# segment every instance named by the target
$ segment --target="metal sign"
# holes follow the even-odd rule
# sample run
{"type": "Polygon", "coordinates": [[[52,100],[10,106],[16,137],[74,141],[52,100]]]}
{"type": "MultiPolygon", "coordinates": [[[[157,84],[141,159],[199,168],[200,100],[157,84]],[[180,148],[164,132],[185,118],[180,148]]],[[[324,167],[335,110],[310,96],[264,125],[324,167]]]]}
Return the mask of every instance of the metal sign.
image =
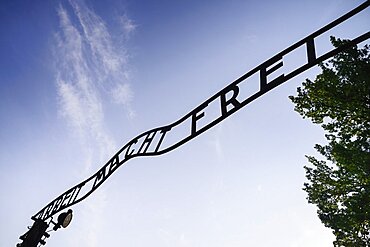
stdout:
{"type": "Polygon", "coordinates": [[[284,50],[269,59],[248,72],[199,105],[183,117],[172,124],[147,131],[134,138],[125,145],[101,168],[97,172],[87,179],[66,191],[48,204],[31,218],[36,219],[45,220],[64,209],[82,201],[92,193],[121,166],[130,159],[141,156],[154,156],[163,154],[173,150],[189,141],[222,121],[254,100],[286,81],[346,49],[370,38],[370,33],[369,31],[353,39],[349,42],[337,48],[327,51],[322,55],[317,57],[316,52],[315,39],[361,11],[369,7],[370,1],[368,0],[351,11],[284,50]],[[278,72],[284,67],[283,58],[289,54],[302,47],[306,50],[305,62],[294,69],[284,74],[278,72]],[[256,75],[259,79],[259,89],[251,95],[243,97],[243,89],[242,84],[248,83],[250,78],[256,75]],[[210,105],[219,107],[219,115],[208,120],[208,112],[210,105]],[[178,129],[185,129],[187,130],[187,134],[171,141],[168,137],[175,134],[178,129]]]}

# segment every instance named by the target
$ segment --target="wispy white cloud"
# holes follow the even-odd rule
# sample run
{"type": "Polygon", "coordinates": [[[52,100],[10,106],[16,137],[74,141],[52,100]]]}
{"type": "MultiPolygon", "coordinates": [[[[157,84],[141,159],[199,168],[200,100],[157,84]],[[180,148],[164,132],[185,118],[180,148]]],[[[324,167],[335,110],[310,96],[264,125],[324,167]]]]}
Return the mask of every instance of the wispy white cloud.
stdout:
{"type": "Polygon", "coordinates": [[[115,102],[120,104],[126,106],[127,112],[129,118],[133,118],[135,115],[135,113],[130,106],[134,96],[133,92],[131,89],[130,84],[126,83],[127,84],[122,84],[117,86],[114,91],[113,90],[112,96],[115,102]]]}
{"type": "Polygon", "coordinates": [[[125,63],[126,57],[116,52],[112,42],[111,36],[103,20],[90,9],[82,2],[70,1],[73,8],[74,12],[78,19],[78,24],[82,27],[81,34],[85,38],[86,42],[86,47],[90,49],[92,57],[97,63],[102,66],[100,75],[106,76],[106,74],[119,71],[121,69],[121,65],[125,63]]]}
{"type": "Polygon", "coordinates": [[[119,18],[120,25],[122,30],[122,34],[124,38],[129,38],[129,37],[136,29],[136,24],[124,14],[125,15],[121,15],[119,18]]]}
{"type": "MultiPolygon", "coordinates": [[[[115,151],[114,141],[105,129],[104,104],[114,103],[122,105],[131,119],[135,114],[131,106],[134,94],[128,81],[127,58],[123,43],[114,43],[111,35],[105,22],[91,9],[83,2],[71,0],[70,3],[72,11],[68,11],[61,5],[58,10],[61,31],[56,34],[57,45],[55,50],[56,58],[56,80],[58,88],[61,115],[66,119],[75,132],[77,131],[84,143],[94,140],[99,146],[100,158],[115,151]]],[[[125,17],[127,33],[132,32],[134,28],[132,21],[125,17]]]]}
{"type": "MultiPolygon", "coordinates": [[[[104,21],[83,3],[74,1],[70,1],[81,27],[81,33],[86,41],[86,48],[90,53],[89,55],[90,67],[94,69],[94,75],[98,80],[96,81],[104,91],[109,93],[115,103],[122,104],[126,109],[130,117],[134,116],[131,104],[133,93],[130,86],[127,82],[129,75],[127,67],[127,62],[128,58],[127,51],[123,42],[114,43],[111,35],[104,21]]],[[[117,17],[121,31],[117,31],[124,37],[120,40],[126,40],[135,29],[135,24],[124,14],[117,17]]]]}
{"type": "MultiPolygon", "coordinates": [[[[60,5],[57,11],[60,23],[60,29],[55,36],[56,83],[58,92],[59,114],[65,119],[73,133],[77,134],[81,143],[85,164],[82,168],[81,179],[85,178],[100,167],[117,149],[114,138],[109,133],[107,129],[106,116],[104,109],[111,104],[121,104],[126,112],[129,119],[135,115],[132,105],[134,95],[129,81],[128,58],[125,42],[128,36],[135,28],[133,22],[124,15],[118,17],[118,24],[123,27],[117,31],[120,36],[123,29],[126,36],[120,42],[116,42],[107,23],[82,1],[76,0],[69,0],[69,7],[60,5]]],[[[86,208],[94,217],[89,216],[90,225],[86,229],[86,236],[96,234],[96,227],[100,219],[101,212],[106,200],[103,193],[95,193],[93,205],[86,208]]],[[[98,240],[94,238],[88,238],[91,246],[95,246],[98,240]]]]}

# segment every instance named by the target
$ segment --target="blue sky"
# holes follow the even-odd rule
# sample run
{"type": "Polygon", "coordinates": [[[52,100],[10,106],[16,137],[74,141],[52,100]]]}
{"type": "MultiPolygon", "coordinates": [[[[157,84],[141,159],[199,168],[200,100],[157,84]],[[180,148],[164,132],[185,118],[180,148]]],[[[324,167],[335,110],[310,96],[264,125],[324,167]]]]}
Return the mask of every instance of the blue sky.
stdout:
{"type": "MultiPolygon", "coordinates": [[[[0,1],[0,193],[2,200],[0,207],[0,246],[14,246],[18,238],[33,223],[29,218],[56,197],[97,171],[121,147],[134,137],[147,130],[174,122],[229,83],[275,54],[360,4],[362,1],[329,0],[325,1],[103,1],[0,1]]],[[[87,199],[73,207],[74,219],[69,227],[52,233],[47,242],[48,246],[214,246],[304,246],[330,246],[334,235],[319,222],[314,206],[307,204],[303,190],[305,154],[314,154],[313,144],[324,142],[323,133],[319,127],[301,119],[288,99],[306,77],[313,79],[319,68],[313,68],[260,98],[210,130],[181,147],[163,156],[132,159],[123,166],[87,199]]],[[[370,23],[369,9],[337,28],[333,34],[343,38],[350,38],[367,31],[370,23]]],[[[318,40],[318,53],[330,47],[327,37],[318,40]]]]}

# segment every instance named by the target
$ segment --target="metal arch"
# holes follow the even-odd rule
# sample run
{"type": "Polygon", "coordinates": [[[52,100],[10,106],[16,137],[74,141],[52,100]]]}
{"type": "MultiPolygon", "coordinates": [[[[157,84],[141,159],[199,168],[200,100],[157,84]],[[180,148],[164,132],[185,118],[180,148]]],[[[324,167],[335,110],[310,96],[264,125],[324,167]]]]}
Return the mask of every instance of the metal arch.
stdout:
{"type": "Polygon", "coordinates": [[[355,15],[365,9],[370,5],[370,0],[367,0],[356,8],[294,44],[272,57],[240,77],[199,105],[194,109],[178,120],[169,125],[152,129],[137,136],[126,144],[100,169],[94,174],[82,182],[71,188],[53,200],[31,218],[35,219],[46,220],[62,210],[80,202],[86,198],[92,193],[120,166],[132,158],[142,156],[154,156],[167,153],[186,143],[225,119],[251,102],[283,83],[308,69],[348,48],[364,41],[370,38],[370,33],[369,31],[357,37],[344,45],[326,52],[317,58],[315,48],[315,39],[319,36],[355,15]],[[287,74],[281,74],[273,80],[269,81],[267,76],[284,66],[282,58],[294,50],[302,46],[306,46],[306,63],[287,74]],[[242,100],[238,98],[240,90],[239,84],[256,73],[259,73],[259,91],[248,97],[242,100]],[[161,146],[167,134],[171,132],[174,128],[187,122],[191,123],[188,135],[182,139],[165,147],[161,146]],[[208,123],[202,127],[198,126],[198,121],[205,116],[208,105],[217,100],[219,101],[220,113],[219,117],[208,123]],[[231,98],[227,99],[226,94],[232,93],[231,98]],[[87,190],[85,194],[80,193],[82,189],[87,190]]]}

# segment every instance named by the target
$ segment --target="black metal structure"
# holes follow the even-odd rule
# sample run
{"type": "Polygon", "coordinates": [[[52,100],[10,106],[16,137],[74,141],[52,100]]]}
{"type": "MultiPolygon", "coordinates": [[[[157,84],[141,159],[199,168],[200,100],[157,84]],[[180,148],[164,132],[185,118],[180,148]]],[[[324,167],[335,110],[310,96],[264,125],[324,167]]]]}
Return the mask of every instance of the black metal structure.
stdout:
{"type": "MultiPolygon", "coordinates": [[[[63,193],[48,204],[32,217],[36,222],[30,231],[34,228],[40,228],[37,222],[43,222],[57,213],[85,199],[92,193],[118,168],[124,163],[133,158],[141,156],[154,156],[164,154],[171,151],[184,144],[211,128],[248,104],[281,84],[321,62],[326,60],[344,50],[370,38],[370,31],[367,32],[353,39],[349,42],[337,48],[333,49],[318,57],[316,54],[315,39],[324,33],[350,18],[370,6],[370,0],[368,0],[359,6],[337,19],[277,54],[240,77],[231,83],[181,118],[173,123],[166,126],[156,128],[145,132],[135,137],[125,145],[100,169],[90,177],[63,193]],[[284,67],[283,57],[295,50],[304,47],[306,51],[306,62],[300,66],[286,74],[281,73],[270,81],[268,75],[275,74],[280,68],[284,67]],[[241,88],[239,85],[255,74],[259,75],[259,90],[246,98],[241,98],[240,92],[241,88]],[[164,145],[164,141],[167,136],[178,127],[186,125],[190,126],[188,135],[170,144],[164,145]],[[215,103],[219,105],[220,115],[209,122],[205,124],[199,124],[201,119],[205,117],[209,105],[215,103]],[[87,192],[81,193],[82,190],[87,192]]],[[[37,245],[25,244],[24,247],[33,246],[37,245]]]]}
{"type": "Polygon", "coordinates": [[[45,240],[42,238],[44,237],[46,238],[50,236],[46,231],[49,226],[49,224],[39,219],[32,219],[35,220],[34,223],[30,229],[23,235],[19,238],[24,241],[23,242],[16,245],[18,247],[36,247],[40,244],[45,245],[45,240]]]}

